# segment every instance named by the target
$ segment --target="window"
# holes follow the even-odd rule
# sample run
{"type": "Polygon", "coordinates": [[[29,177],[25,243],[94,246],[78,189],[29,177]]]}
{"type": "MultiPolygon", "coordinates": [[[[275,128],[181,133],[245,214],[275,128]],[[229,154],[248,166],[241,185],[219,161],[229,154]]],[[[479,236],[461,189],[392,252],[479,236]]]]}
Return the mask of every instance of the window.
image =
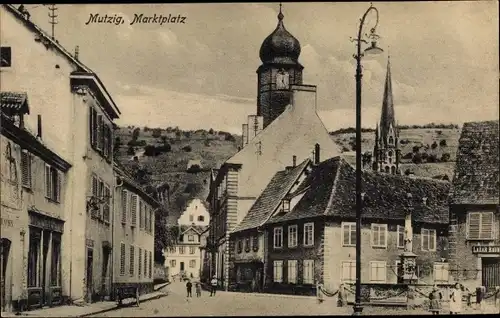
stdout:
{"type": "Polygon", "coordinates": [[[422,251],[435,251],[436,249],[436,230],[432,229],[426,229],[422,228],[421,231],[421,237],[422,251]]]}
{"type": "Polygon", "coordinates": [[[372,246],[373,247],[387,247],[387,224],[372,224],[371,226],[372,246]]]}
{"type": "Polygon", "coordinates": [[[130,214],[131,220],[131,227],[135,227],[137,222],[137,213],[138,201],[138,197],[136,194],[132,194],[131,197],[131,216],[130,214]]]}
{"type": "Polygon", "coordinates": [[[120,275],[125,275],[125,268],[126,254],[125,256],[126,251],[126,247],[124,243],[121,243],[120,258],[120,275]]]}
{"type": "Polygon", "coordinates": [[[435,262],[433,267],[434,277],[434,282],[448,282],[449,280],[449,264],[447,263],[443,263],[435,262]]]}
{"type": "Polygon", "coordinates": [[[179,254],[185,254],[185,247],[184,246],[180,246],[179,249],[179,254]]]}
{"type": "Polygon", "coordinates": [[[144,221],[144,206],[143,201],[139,198],[138,198],[139,216],[139,227],[140,229],[144,229],[145,222],[144,221]]]}
{"type": "Polygon", "coordinates": [[[402,283],[402,278],[401,265],[401,261],[396,259],[394,267],[392,270],[393,276],[395,281],[393,282],[396,283],[402,283]]]}
{"type": "Polygon", "coordinates": [[[103,116],[99,114],[97,116],[96,136],[97,140],[96,141],[96,149],[100,151],[103,149],[103,123],[103,116]]]}
{"type": "Polygon", "coordinates": [[[308,223],[304,224],[304,246],[313,246],[314,244],[314,223],[308,223]]]}
{"type": "Polygon", "coordinates": [[[28,263],[28,287],[35,287],[39,286],[40,279],[39,278],[39,261],[41,238],[41,230],[30,226],[29,231],[29,240],[28,263]]]}
{"type": "Polygon", "coordinates": [[[31,154],[26,150],[22,150],[21,157],[21,166],[22,182],[22,186],[26,188],[30,189],[32,185],[32,179],[31,158],[31,154]]]}
{"type": "Polygon", "coordinates": [[[177,267],[176,266],[176,260],[170,260],[170,266],[173,268],[177,267]]]}
{"type": "Polygon", "coordinates": [[[493,212],[469,212],[468,216],[467,225],[467,239],[472,240],[485,240],[494,239],[494,226],[493,228],[494,220],[494,216],[493,212]]]}
{"type": "Polygon", "coordinates": [[[5,156],[6,158],[9,162],[9,180],[15,183],[17,183],[17,174],[16,159],[12,156],[12,152],[10,143],[7,143],[5,156]]]}
{"type": "Polygon", "coordinates": [[[303,283],[306,284],[314,284],[314,260],[304,260],[303,263],[303,283]]]}
{"type": "Polygon", "coordinates": [[[240,253],[242,253],[243,249],[243,242],[240,240],[238,240],[237,243],[237,251],[238,255],[240,253]]]}
{"type": "Polygon", "coordinates": [[[274,228],[274,248],[282,248],[283,244],[283,232],[282,227],[277,227],[279,228],[274,228]]]}
{"type": "Polygon", "coordinates": [[[290,200],[285,199],[281,202],[283,202],[282,209],[283,212],[286,213],[290,212],[290,200]]]}
{"type": "Polygon", "coordinates": [[[104,195],[103,214],[103,221],[106,223],[110,223],[110,219],[111,193],[110,189],[106,184],[104,187],[104,195]]]}
{"type": "Polygon", "coordinates": [[[189,221],[192,222],[194,221],[194,217],[191,213],[191,215],[189,215],[189,221]]]}
{"type": "Polygon", "coordinates": [[[204,222],[204,216],[200,216],[202,215],[198,216],[198,221],[200,222],[204,222]]]}
{"type": "Polygon", "coordinates": [[[342,233],[343,231],[342,240],[342,245],[345,246],[355,246],[356,244],[356,223],[342,223],[342,233]]]}
{"type": "Polygon", "coordinates": [[[196,266],[196,260],[190,260],[189,265],[190,268],[195,268],[196,266]]]}
{"type": "Polygon", "coordinates": [[[287,279],[288,283],[296,284],[297,282],[297,272],[298,264],[297,260],[288,260],[287,263],[288,266],[287,271],[288,277],[287,279]]]}
{"type": "Polygon", "coordinates": [[[194,235],[188,235],[188,241],[190,242],[194,242],[194,235]]]}
{"type": "Polygon", "coordinates": [[[153,267],[152,258],[152,253],[153,252],[149,251],[149,271],[148,275],[149,273],[148,277],[151,278],[152,278],[153,267]]]}
{"type": "Polygon", "coordinates": [[[255,253],[256,252],[259,250],[259,239],[257,235],[255,235],[254,237],[253,235],[252,249],[255,253]]]}
{"type": "Polygon", "coordinates": [[[122,209],[121,220],[122,224],[126,224],[128,203],[128,191],[124,190],[122,190],[122,209]]]}
{"type": "Polygon", "coordinates": [[[51,269],[51,286],[61,286],[61,234],[52,231],[52,246],[51,269]]]}
{"type": "Polygon", "coordinates": [[[139,279],[141,277],[142,267],[142,250],[140,247],[138,250],[138,258],[139,256],[138,263],[138,275],[139,279]]]}
{"type": "Polygon", "coordinates": [[[342,282],[346,282],[350,283],[355,282],[356,278],[356,265],[355,261],[343,261],[342,264],[342,279],[341,277],[342,282]]]}
{"type": "Polygon", "coordinates": [[[11,47],[2,47],[4,46],[0,47],[0,67],[10,67],[12,66],[11,55],[11,47]]]}
{"type": "Polygon", "coordinates": [[[60,198],[61,179],[60,174],[57,169],[51,166],[46,164],[45,169],[45,186],[46,198],[54,202],[59,202],[60,198]]]}
{"type": "Polygon", "coordinates": [[[148,276],[147,275],[147,267],[148,269],[147,263],[148,265],[147,261],[147,257],[148,255],[146,250],[144,250],[144,277],[148,276]]]}
{"type": "Polygon", "coordinates": [[[169,249],[169,253],[174,254],[176,251],[176,247],[170,247],[169,249]]]}
{"type": "Polygon", "coordinates": [[[298,234],[297,233],[298,230],[297,225],[292,225],[288,227],[288,247],[291,248],[296,247],[298,239],[297,238],[298,234]]]}
{"type": "Polygon", "coordinates": [[[97,139],[97,112],[93,107],[89,107],[89,137],[91,146],[94,148],[96,147],[97,139]]]}
{"type": "Polygon", "coordinates": [[[196,248],[194,247],[189,247],[189,254],[195,254],[196,248]]]}
{"type": "Polygon", "coordinates": [[[130,276],[133,276],[134,274],[134,267],[135,255],[135,250],[134,246],[130,246],[130,263],[129,272],[130,276]]]}
{"type": "Polygon", "coordinates": [[[250,245],[251,243],[250,238],[246,238],[245,241],[245,247],[244,245],[245,251],[246,253],[250,252],[251,248],[250,245]]]}
{"type": "Polygon", "coordinates": [[[145,217],[145,223],[144,227],[146,232],[149,233],[150,231],[150,216],[151,210],[150,212],[150,207],[148,206],[144,203],[145,217]]]}
{"type": "Polygon", "coordinates": [[[282,276],[283,274],[283,261],[274,261],[273,264],[273,281],[276,282],[281,283],[283,278],[282,276]]]}
{"type": "Polygon", "coordinates": [[[386,282],[387,273],[386,268],[387,268],[386,263],[385,261],[371,261],[370,264],[370,280],[371,282],[384,283],[386,282]]]}
{"type": "Polygon", "coordinates": [[[404,243],[405,237],[405,227],[400,225],[397,225],[397,247],[400,248],[404,248],[405,246],[405,241],[404,243]]]}

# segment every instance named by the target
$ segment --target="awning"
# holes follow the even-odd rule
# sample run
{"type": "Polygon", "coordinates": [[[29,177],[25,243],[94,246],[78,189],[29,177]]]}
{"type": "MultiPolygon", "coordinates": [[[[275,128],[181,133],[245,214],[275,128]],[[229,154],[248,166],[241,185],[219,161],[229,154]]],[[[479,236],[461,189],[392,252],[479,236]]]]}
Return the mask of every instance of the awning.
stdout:
{"type": "Polygon", "coordinates": [[[0,92],[0,108],[2,112],[9,114],[29,114],[28,98],[27,93],[23,92],[0,92]]]}

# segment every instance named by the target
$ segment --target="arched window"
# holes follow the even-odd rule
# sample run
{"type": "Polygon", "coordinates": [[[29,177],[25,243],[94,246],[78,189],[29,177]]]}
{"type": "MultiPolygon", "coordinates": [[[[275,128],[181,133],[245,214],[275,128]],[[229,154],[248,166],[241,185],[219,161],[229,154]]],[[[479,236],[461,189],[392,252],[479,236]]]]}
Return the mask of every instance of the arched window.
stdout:
{"type": "Polygon", "coordinates": [[[396,170],[395,166],[392,166],[391,168],[391,172],[392,174],[396,174],[396,170]]]}
{"type": "Polygon", "coordinates": [[[388,161],[391,165],[392,162],[392,158],[390,157],[389,156],[388,161]]]}
{"type": "Polygon", "coordinates": [[[389,157],[392,157],[393,156],[393,152],[391,151],[389,151],[388,154],[389,157]]]}
{"type": "Polygon", "coordinates": [[[385,172],[388,173],[390,172],[390,169],[387,165],[385,168],[385,172]]]}
{"type": "Polygon", "coordinates": [[[393,145],[392,144],[394,143],[394,139],[391,135],[389,138],[389,144],[393,145]]]}

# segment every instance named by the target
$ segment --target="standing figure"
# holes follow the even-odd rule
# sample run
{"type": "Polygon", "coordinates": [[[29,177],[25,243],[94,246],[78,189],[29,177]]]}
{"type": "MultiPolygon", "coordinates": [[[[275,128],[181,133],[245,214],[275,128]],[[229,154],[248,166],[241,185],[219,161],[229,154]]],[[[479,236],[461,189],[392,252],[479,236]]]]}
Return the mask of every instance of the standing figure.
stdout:
{"type": "Polygon", "coordinates": [[[450,299],[450,314],[457,314],[461,312],[462,308],[462,291],[460,287],[461,287],[459,283],[456,283],[454,287],[451,292],[450,299]]]}
{"type": "Polygon", "coordinates": [[[197,297],[201,297],[201,285],[200,281],[197,281],[195,284],[196,293],[197,297]]]}
{"type": "Polygon", "coordinates": [[[468,289],[470,288],[466,288],[465,291],[467,299],[467,307],[471,307],[472,303],[472,294],[470,290],[468,289]]]}
{"type": "Polygon", "coordinates": [[[187,297],[192,297],[192,284],[190,280],[188,280],[186,284],[187,293],[187,297]]]}
{"type": "Polygon", "coordinates": [[[432,292],[429,295],[430,305],[429,309],[432,313],[434,315],[439,315],[441,307],[442,295],[437,285],[434,285],[432,292]]]}
{"type": "Polygon", "coordinates": [[[210,296],[215,296],[218,283],[217,277],[214,274],[213,278],[210,283],[211,287],[211,291],[210,296]]]}
{"type": "Polygon", "coordinates": [[[496,310],[497,308],[499,315],[500,313],[500,286],[496,286],[495,289],[495,302],[496,310]]]}

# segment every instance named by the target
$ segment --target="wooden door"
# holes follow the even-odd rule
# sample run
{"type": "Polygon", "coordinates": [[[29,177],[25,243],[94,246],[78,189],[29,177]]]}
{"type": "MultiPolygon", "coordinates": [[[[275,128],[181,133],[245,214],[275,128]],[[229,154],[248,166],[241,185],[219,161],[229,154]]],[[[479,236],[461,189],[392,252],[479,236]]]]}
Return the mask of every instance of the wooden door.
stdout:
{"type": "Polygon", "coordinates": [[[87,253],[87,261],[86,284],[87,296],[87,300],[90,304],[92,302],[93,292],[93,249],[88,248],[87,253]]]}
{"type": "Polygon", "coordinates": [[[10,249],[10,240],[3,238],[0,241],[0,308],[2,312],[6,311],[7,302],[6,291],[6,283],[7,267],[10,249]]]}

